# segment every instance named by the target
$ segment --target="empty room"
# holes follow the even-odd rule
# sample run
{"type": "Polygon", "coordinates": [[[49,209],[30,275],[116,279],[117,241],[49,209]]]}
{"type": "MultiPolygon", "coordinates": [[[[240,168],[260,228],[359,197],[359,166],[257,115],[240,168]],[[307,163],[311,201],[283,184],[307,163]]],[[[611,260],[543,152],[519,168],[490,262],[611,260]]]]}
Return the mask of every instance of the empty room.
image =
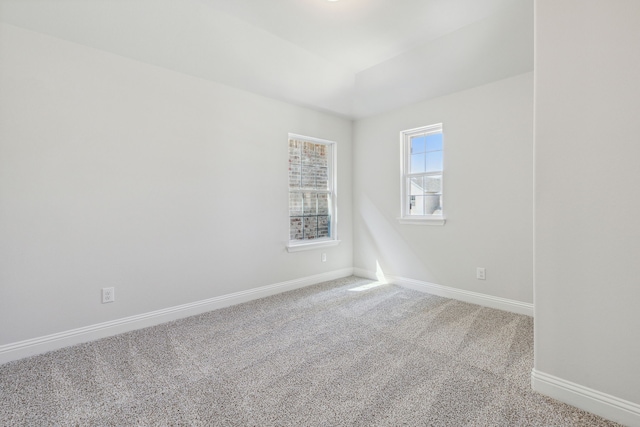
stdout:
{"type": "Polygon", "coordinates": [[[640,426],[640,166],[640,1],[631,0],[0,0],[0,426],[640,426]]]}

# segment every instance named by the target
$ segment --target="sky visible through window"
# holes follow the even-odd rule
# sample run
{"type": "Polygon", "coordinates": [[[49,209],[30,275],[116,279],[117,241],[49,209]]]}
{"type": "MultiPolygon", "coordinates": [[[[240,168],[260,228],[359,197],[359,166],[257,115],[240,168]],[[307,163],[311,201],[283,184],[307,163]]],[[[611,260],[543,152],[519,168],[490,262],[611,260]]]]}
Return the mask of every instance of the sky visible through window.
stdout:
{"type": "Polygon", "coordinates": [[[442,133],[422,135],[411,138],[411,152],[410,173],[425,173],[441,171],[443,162],[442,149],[442,133]]]}
{"type": "Polygon", "coordinates": [[[433,132],[417,133],[409,137],[408,145],[409,153],[406,188],[408,199],[403,203],[408,203],[408,214],[420,216],[427,215],[438,215],[442,213],[442,182],[443,160],[443,135],[441,131],[433,132]]]}

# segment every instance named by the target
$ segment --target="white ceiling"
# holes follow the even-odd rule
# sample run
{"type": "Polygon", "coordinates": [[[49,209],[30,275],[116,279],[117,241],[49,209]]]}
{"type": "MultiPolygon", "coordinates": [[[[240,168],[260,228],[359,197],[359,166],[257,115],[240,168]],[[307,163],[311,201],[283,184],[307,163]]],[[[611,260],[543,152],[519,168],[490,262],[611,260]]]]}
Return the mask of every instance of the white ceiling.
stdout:
{"type": "Polygon", "coordinates": [[[354,118],[369,116],[415,102],[530,71],[533,67],[533,0],[340,0],[334,3],[323,0],[0,0],[0,19],[4,22],[148,63],[286,101],[354,118]]]}
{"type": "Polygon", "coordinates": [[[318,0],[272,0],[268,1],[242,0],[211,0],[210,4],[216,9],[225,12],[355,72],[364,70],[410,49],[485,18],[514,2],[511,0],[344,0],[333,2],[318,0]]]}

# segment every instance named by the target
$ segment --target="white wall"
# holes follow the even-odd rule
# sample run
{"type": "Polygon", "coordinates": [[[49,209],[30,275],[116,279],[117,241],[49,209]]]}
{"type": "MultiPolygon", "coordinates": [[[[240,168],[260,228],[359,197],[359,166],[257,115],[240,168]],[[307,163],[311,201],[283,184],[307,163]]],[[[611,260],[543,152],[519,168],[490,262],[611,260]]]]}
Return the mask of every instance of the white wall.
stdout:
{"type": "Polygon", "coordinates": [[[638,307],[640,299],[640,166],[640,2],[633,0],[536,0],[536,95],[535,262],[535,370],[636,404],[636,418],[621,421],[640,426],[640,312],[638,307]]]}
{"type": "Polygon", "coordinates": [[[352,266],[351,211],[351,121],[272,100],[2,23],[0,32],[0,345],[235,292],[352,266]],[[320,263],[320,251],[286,253],[284,245],[288,238],[287,132],[338,141],[339,246],[321,250],[328,253],[328,262],[320,263]],[[115,285],[117,302],[100,304],[100,288],[115,285]]]}
{"type": "Polygon", "coordinates": [[[420,103],[388,113],[357,121],[354,130],[354,267],[376,272],[377,264],[387,274],[528,303],[532,302],[532,257],[533,113],[533,74],[528,73],[476,88],[420,103]],[[444,125],[445,152],[444,203],[447,222],[444,226],[400,225],[397,220],[400,214],[400,131],[440,122],[444,125]],[[487,281],[476,281],[476,267],[486,267],[487,281]]]}

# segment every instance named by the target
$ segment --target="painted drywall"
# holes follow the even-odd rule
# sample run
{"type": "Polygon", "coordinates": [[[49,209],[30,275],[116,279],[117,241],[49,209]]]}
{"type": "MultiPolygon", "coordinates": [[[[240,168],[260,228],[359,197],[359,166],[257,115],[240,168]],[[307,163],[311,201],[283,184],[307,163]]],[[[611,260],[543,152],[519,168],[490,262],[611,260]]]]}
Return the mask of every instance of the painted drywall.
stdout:
{"type": "Polygon", "coordinates": [[[532,303],[533,153],[533,74],[528,73],[443,97],[426,101],[388,113],[356,121],[354,128],[354,267],[375,272],[379,267],[383,273],[527,303],[532,303]],[[400,214],[400,148],[399,135],[401,131],[443,122],[445,145],[444,205],[447,221],[444,226],[400,225],[397,219],[400,214]],[[476,280],[476,267],[486,267],[486,281],[476,280]]]}
{"type": "Polygon", "coordinates": [[[640,110],[640,3],[633,0],[588,1],[580,0],[538,0],[536,4],[535,211],[535,368],[539,371],[640,405],[640,377],[637,370],[640,357],[640,317],[638,307],[640,299],[640,223],[639,160],[640,110]]]}
{"type": "Polygon", "coordinates": [[[529,0],[515,0],[491,16],[408,50],[359,72],[355,77],[355,117],[367,117],[424,100],[446,95],[528,72],[533,71],[533,2],[529,0]]]}
{"type": "Polygon", "coordinates": [[[353,83],[353,72],[322,56],[312,53],[297,45],[214,7],[213,3],[199,0],[141,0],[127,1],[95,0],[80,2],[73,0],[1,0],[0,5],[0,18],[3,22],[95,48],[129,58],[292,103],[350,114],[350,93],[353,83]]]}
{"type": "Polygon", "coordinates": [[[351,1],[329,2],[325,1],[153,0],[114,1],[110,0],[0,0],[0,18],[4,22],[134,59],[306,107],[313,107],[351,117],[365,117],[425,99],[440,96],[533,70],[533,0],[489,0],[351,1]]]}
{"type": "Polygon", "coordinates": [[[0,345],[330,271],[352,267],[351,208],[351,121],[298,107],[2,23],[0,27],[0,326],[0,345]],[[320,250],[292,253],[284,250],[288,235],[288,131],[338,142],[338,205],[340,246],[322,249],[329,259],[321,263],[320,250]],[[100,303],[100,288],[115,286],[116,303],[100,303]]]}

